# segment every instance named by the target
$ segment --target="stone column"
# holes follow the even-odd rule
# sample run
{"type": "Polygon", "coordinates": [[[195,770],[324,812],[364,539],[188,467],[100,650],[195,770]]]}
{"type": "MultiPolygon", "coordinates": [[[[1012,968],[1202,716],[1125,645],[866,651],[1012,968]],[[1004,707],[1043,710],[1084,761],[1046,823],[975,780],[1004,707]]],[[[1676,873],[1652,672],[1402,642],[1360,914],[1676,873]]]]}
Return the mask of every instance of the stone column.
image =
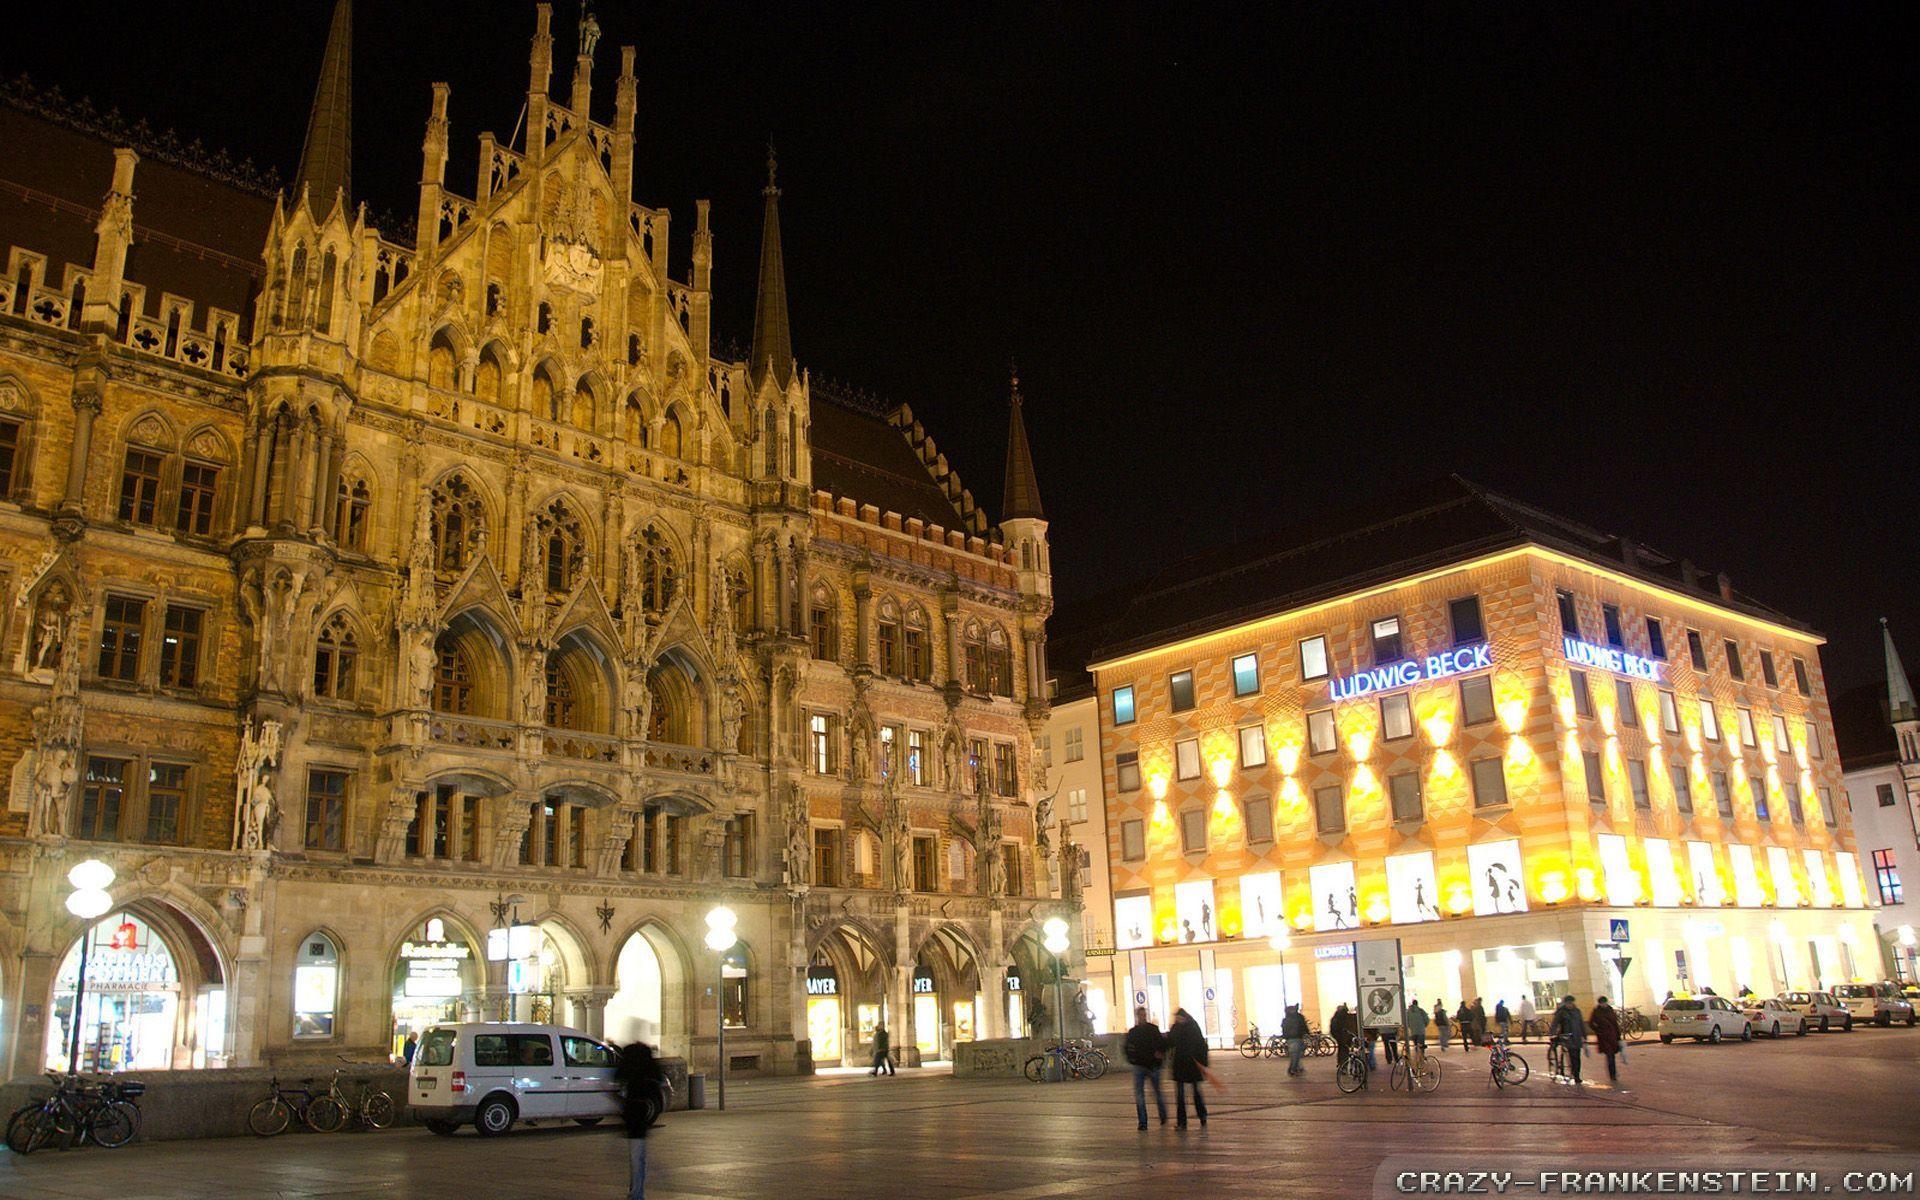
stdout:
{"type": "Polygon", "coordinates": [[[60,507],[63,512],[79,513],[83,508],[90,456],[93,422],[102,409],[102,394],[95,388],[76,388],[72,398],[75,422],[71,445],[65,493],[60,507]]]}
{"type": "Polygon", "coordinates": [[[948,657],[947,683],[964,687],[964,662],[961,650],[961,635],[957,592],[950,589],[942,589],[939,599],[948,657]]]}
{"type": "Polygon", "coordinates": [[[980,1030],[980,1036],[986,1039],[997,1039],[1006,1037],[1006,982],[1007,968],[1003,965],[981,967],[982,992],[981,1001],[985,1006],[985,1011],[976,1014],[976,1028],[980,1030]]]}
{"type": "Polygon", "coordinates": [[[564,993],[571,1006],[570,1019],[574,1027],[581,1029],[598,1038],[605,1038],[604,1017],[606,1004],[616,992],[615,986],[599,985],[582,988],[569,988],[564,993]]]}
{"type": "Polygon", "coordinates": [[[913,1066],[919,1065],[911,986],[914,964],[911,957],[910,928],[911,909],[902,903],[895,909],[895,963],[889,1007],[892,1011],[889,1020],[892,1042],[902,1064],[913,1066]]]}
{"type": "Polygon", "coordinates": [[[872,592],[870,584],[870,575],[866,567],[856,568],[853,577],[853,588],[855,600],[855,669],[873,670],[874,666],[872,616],[872,592]]]}
{"type": "Polygon", "coordinates": [[[250,452],[252,476],[250,484],[247,525],[251,528],[265,527],[267,517],[267,488],[274,432],[272,422],[263,417],[252,433],[252,444],[250,452]]]}
{"type": "MultiPolygon", "coordinates": [[[[1004,915],[998,907],[992,907],[988,914],[988,934],[985,951],[989,965],[983,965],[983,982],[990,976],[993,983],[987,998],[986,1036],[990,1038],[1006,1038],[1010,1035],[1007,1025],[1005,978],[1007,973],[1007,956],[1004,949],[1004,915]]],[[[1018,1031],[1013,1031],[1011,1036],[1018,1036],[1018,1031]]]]}
{"type": "MultiPolygon", "coordinates": [[[[798,1070],[811,1075],[815,1067],[808,1015],[808,998],[806,985],[809,957],[806,948],[805,896],[804,892],[794,895],[788,953],[790,966],[788,988],[789,1023],[796,1050],[796,1065],[798,1070]]],[[[853,1025],[853,1008],[850,985],[841,999],[843,1025],[853,1025]]]]}
{"type": "Polygon", "coordinates": [[[10,997],[7,1012],[16,1015],[17,1034],[13,1046],[13,1057],[9,1078],[37,1079],[44,1068],[44,1058],[50,1027],[53,1023],[52,1006],[52,991],[59,960],[65,949],[63,944],[56,952],[43,948],[28,949],[19,956],[17,967],[7,980],[16,986],[10,997]]]}
{"type": "Polygon", "coordinates": [[[332,495],[328,483],[335,452],[335,441],[331,430],[323,427],[318,437],[318,450],[314,457],[313,470],[311,510],[307,524],[310,532],[322,536],[326,535],[334,507],[332,495]]]}

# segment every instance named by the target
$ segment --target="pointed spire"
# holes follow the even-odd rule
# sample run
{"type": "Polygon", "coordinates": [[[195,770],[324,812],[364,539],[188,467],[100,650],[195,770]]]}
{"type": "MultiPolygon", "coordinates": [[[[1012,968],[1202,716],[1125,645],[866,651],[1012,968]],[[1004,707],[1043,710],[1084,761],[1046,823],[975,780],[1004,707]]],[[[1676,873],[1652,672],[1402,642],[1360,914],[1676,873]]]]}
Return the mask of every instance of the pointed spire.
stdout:
{"type": "Polygon", "coordinates": [[[1896,723],[1920,719],[1920,713],[1917,709],[1915,696],[1909,679],[1891,635],[1887,620],[1881,619],[1887,674],[1888,694],[1891,720],[1896,723]]]}
{"type": "Polygon", "coordinates": [[[351,0],[336,0],[326,49],[312,107],[300,164],[294,181],[293,194],[297,199],[306,187],[313,210],[322,217],[331,212],[339,195],[350,196],[352,71],[351,66],[352,19],[351,0]]]}
{"type": "Polygon", "coordinates": [[[1025,518],[1044,519],[1044,514],[1023,417],[1023,402],[1019,387],[1018,367],[1010,367],[1011,375],[1010,400],[1010,416],[1001,517],[1002,521],[1025,518]]]}
{"type": "Polygon", "coordinates": [[[757,375],[770,369],[778,386],[784,390],[792,378],[794,368],[779,221],[778,200],[781,193],[776,183],[777,164],[773,145],[769,140],[767,164],[768,182],[762,193],[765,200],[758,291],[753,331],[750,369],[757,375]]]}

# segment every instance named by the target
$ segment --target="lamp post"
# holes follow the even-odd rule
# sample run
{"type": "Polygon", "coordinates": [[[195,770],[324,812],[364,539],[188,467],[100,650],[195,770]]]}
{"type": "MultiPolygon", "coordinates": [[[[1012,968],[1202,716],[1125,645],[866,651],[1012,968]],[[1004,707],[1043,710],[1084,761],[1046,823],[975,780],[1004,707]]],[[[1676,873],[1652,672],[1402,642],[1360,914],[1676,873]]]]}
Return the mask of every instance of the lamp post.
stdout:
{"type": "Polygon", "coordinates": [[[1269,938],[1269,945],[1276,953],[1280,970],[1280,980],[1283,1015],[1287,1006],[1287,999],[1284,968],[1284,955],[1291,943],[1291,935],[1284,929],[1280,929],[1269,938]]]}
{"type": "Polygon", "coordinates": [[[69,912],[84,921],[71,1021],[70,1040],[69,1075],[78,1075],[82,1014],[90,944],[95,921],[112,909],[113,901],[108,889],[116,875],[110,866],[96,859],[88,859],[72,867],[67,880],[75,890],[66,897],[65,905],[69,912]]]}
{"type": "Polygon", "coordinates": [[[724,1002],[726,953],[737,943],[737,916],[731,909],[723,905],[712,909],[705,919],[708,929],[704,939],[707,947],[715,952],[717,957],[717,987],[716,991],[718,1108],[724,1112],[727,1063],[725,1043],[725,1021],[724,1002]]]}
{"type": "Polygon", "coordinates": [[[1059,917],[1048,918],[1043,927],[1044,938],[1043,946],[1053,956],[1056,994],[1056,1020],[1059,1045],[1064,1049],[1066,1039],[1064,1033],[1064,1004],[1063,995],[1064,973],[1063,956],[1070,946],[1068,922],[1059,917]]]}
{"type": "Polygon", "coordinates": [[[515,964],[525,954],[527,938],[521,933],[523,928],[518,921],[518,906],[527,901],[523,895],[516,893],[505,897],[501,904],[507,909],[506,958],[507,983],[509,994],[509,1022],[517,1022],[517,992],[514,988],[513,977],[515,964]]]}

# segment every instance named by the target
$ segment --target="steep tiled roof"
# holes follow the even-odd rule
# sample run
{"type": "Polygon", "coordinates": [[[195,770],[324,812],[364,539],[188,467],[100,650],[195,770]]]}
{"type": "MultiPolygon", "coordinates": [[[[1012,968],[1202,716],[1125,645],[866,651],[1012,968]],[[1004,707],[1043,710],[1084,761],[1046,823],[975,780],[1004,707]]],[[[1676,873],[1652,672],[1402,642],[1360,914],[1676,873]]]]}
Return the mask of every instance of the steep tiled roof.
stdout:
{"type": "Polygon", "coordinates": [[[812,387],[811,425],[813,486],[819,489],[948,529],[965,529],[962,517],[903,434],[889,419],[818,381],[812,387]]]}

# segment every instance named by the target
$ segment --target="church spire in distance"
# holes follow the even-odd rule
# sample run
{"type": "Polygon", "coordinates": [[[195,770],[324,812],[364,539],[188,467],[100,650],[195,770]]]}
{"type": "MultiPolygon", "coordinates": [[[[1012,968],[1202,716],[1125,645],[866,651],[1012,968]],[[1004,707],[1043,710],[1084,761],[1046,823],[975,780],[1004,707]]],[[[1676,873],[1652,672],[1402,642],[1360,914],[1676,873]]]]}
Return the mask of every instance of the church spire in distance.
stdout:
{"type": "Polygon", "coordinates": [[[759,279],[749,367],[757,378],[770,369],[777,386],[784,390],[792,378],[794,368],[779,221],[778,199],[781,194],[776,182],[777,164],[773,145],[769,142],[767,160],[767,184],[763,191],[764,198],[763,235],[760,257],[759,279]]]}
{"type": "Polygon", "coordinates": [[[351,0],[336,0],[330,30],[293,191],[297,201],[304,187],[315,215],[322,218],[331,212],[337,199],[350,197],[352,94],[352,15],[351,0]]]}
{"type": "Polygon", "coordinates": [[[1920,719],[1920,711],[1916,711],[1916,700],[1910,681],[1891,635],[1886,618],[1881,618],[1886,663],[1888,695],[1891,722],[1898,723],[1920,719]]]}
{"type": "Polygon", "coordinates": [[[1011,367],[1010,412],[1001,520],[1044,517],[1038,485],[1024,422],[1017,367],[1011,367]]]}

